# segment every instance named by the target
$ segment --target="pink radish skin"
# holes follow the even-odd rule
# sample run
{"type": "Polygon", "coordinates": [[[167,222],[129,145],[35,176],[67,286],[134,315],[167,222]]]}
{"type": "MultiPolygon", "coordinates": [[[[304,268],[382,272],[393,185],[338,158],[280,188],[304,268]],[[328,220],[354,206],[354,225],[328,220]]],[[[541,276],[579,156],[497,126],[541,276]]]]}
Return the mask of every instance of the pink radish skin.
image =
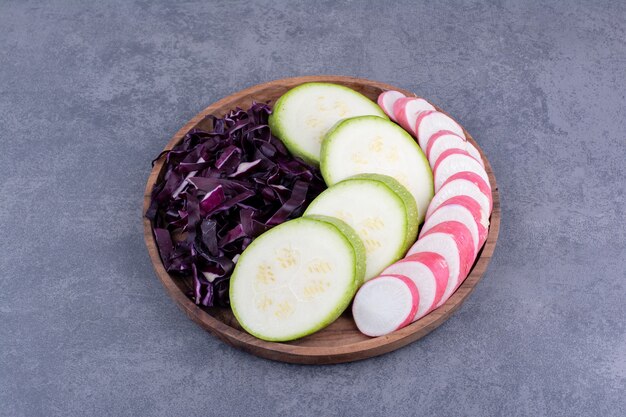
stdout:
{"type": "Polygon", "coordinates": [[[438,132],[443,130],[447,130],[465,139],[465,134],[459,124],[451,118],[443,113],[436,111],[423,111],[418,116],[416,120],[414,131],[418,140],[420,147],[425,151],[427,150],[429,142],[432,136],[438,132]]]}
{"type": "Polygon", "coordinates": [[[414,321],[424,316],[437,306],[444,294],[447,284],[449,276],[448,266],[444,258],[439,254],[432,252],[419,252],[394,263],[384,270],[382,274],[400,274],[405,276],[412,280],[416,286],[420,295],[418,308],[412,321],[414,321]]]}
{"type": "Polygon", "coordinates": [[[484,167],[484,163],[480,154],[477,148],[473,146],[470,142],[455,134],[449,131],[440,131],[433,135],[428,143],[427,151],[425,152],[432,169],[435,163],[443,152],[450,149],[457,149],[464,150],[473,157],[484,167]]]}
{"type": "Polygon", "coordinates": [[[390,90],[384,92],[380,94],[377,100],[377,103],[392,121],[398,122],[397,121],[394,114],[394,103],[400,99],[407,97],[402,93],[398,91],[390,90]]]}
{"type": "MultiPolygon", "coordinates": [[[[422,227],[420,233],[420,237],[437,225],[449,221],[456,221],[461,223],[466,226],[470,233],[475,254],[479,251],[480,239],[478,225],[474,216],[468,208],[459,204],[447,204],[445,203],[433,212],[431,216],[426,221],[422,227]]],[[[480,219],[480,209],[478,215],[480,219]]]]}
{"type": "Polygon", "coordinates": [[[442,203],[438,209],[433,214],[433,215],[443,208],[449,206],[456,206],[456,205],[464,207],[471,213],[477,226],[478,232],[478,249],[483,245],[486,240],[488,234],[489,220],[489,214],[483,210],[478,202],[469,196],[461,195],[463,196],[456,196],[449,199],[442,203]]]}
{"type": "Polygon", "coordinates": [[[473,172],[480,176],[487,184],[489,180],[486,172],[482,165],[467,152],[459,149],[450,149],[443,152],[435,163],[433,170],[435,192],[438,192],[447,179],[456,173],[466,171],[473,172]]]}
{"type": "Polygon", "coordinates": [[[446,261],[449,271],[449,275],[448,280],[444,294],[438,305],[443,304],[452,294],[465,278],[473,262],[474,249],[470,233],[466,226],[456,221],[448,221],[435,226],[421,237],[411,248],[408,252],[408,256],[421,252],[434,252],[442,256],[446,261]]]}
{"type": "Polygon", "coordinates": [[[419,304],[420,296],[419,291],[413,280],[405,276],[398,274],[392,274],[395,278],[400,279],[408,288],[411,294],[412,301],[410,310],[406,316],[405,320],[396,328],[398,329],[404,327],[412,322],[415,315],[417,311],[419,304]]]}
{"type": "Polygon", "coordinates": [[[486,241],[493,203],[490,183],[482,156],[476,147],[466,139],[465,132],[458,123],[445,114],[435,110],[433,106],[425,100],[407,96],[397,91],[385,91],[378,98],[378,104],[389,117],[415,136],[420,146],[425,153],[433,172],[435,194],[428,207],[425,222],[420,231],[419,238],[409,250],[405,258],[396,262],[385,269],[382,274],[361,286],[354,299],[352,309],[355,322],[360,331],[369,336],[381,336],[403,327],[427,314],[446,302],[467,277],[478,253],[486,241]]]}
{"type": "Polygon", "coordinates": [[[438,224],[432,228],[421,237],[424,237],[430,234],[446,233],[453,237],[459,249],[459,253],[461,262],[460,267],[460,272],[461,278],[457,284],[457,288],[468,273],[469,273],[475,259],[476,253],[473,246],[471,234],[466,226],[462,223],[455,221],[448,221],[438,224]]]}
{"type": "MultiPolygon", "coordinates": [[[[435,166],[442,160],[446,157],[452,155],[458,154],[467,156],[471,158],[475,161],[479,163],[481,162],[476,159],[476,157],[466,150],[461,148],[449,148],[439,153],[435,161],[434,162],[435,166]]],[[[484,171],[484,166],[483,169],[484,171]]]]}
{"type": "Polygon", "coordinates": [[[429,140],[427,147],[424,151],[425,155],[429,158],[430,158],[431,150],[434,144],[435,140],[442,136],[453,135],[457,137],[462,141],[467,143],[467,139],[465,139],[460,136],[449,130],[440,130],[431,136],[431,140],[429,140]]]}
{"type": "Polygon", "coordinates": [[[415,126],[418,115],[421,111],[430,110],[435,110],[433,106],[427,101],[425,99],[413,97],[405,97],[396,101],[393,108],[394,115],[396,120],[405,130],[414,135],[415,135],[415,126]]]}
{"type": "Polygon", "coordinates": [[[469,181],[473,183],[480,188],[481,192],[488,197],[489,201],[489,205],[488,214],[490,215],[492,211],[493,205],[490,182],[486,181],[478,175],[472,172],[459,172],[448,179],[444,184],[445,185],[450,182],[456,180],[461,179],[469,181]]]}
{"type": "Polygon", "coordinates": [[[381,275],[368,281],[361,286],[354,299],[352,309],[353,317],[357,326],[361,332],[369,336],[376,337],[390,333],[411,323],[418,308],[420,295],[416,286],[412,280],[405,276],[398,274],[390,274],[388,275],[381,275]]]}
{"type": "Polygon", "coordinates": [[[435,307],[437,307],[444,303],[450,296],[453,292],[459,279],[461,262],[458,248],[454,239],[449,234],[432,234],[419,239],[408,252],[408,256],[423,252],[433,252],[443,257],[448,267],[448,277],[443,295],[435,307]]]}
{"type": "Polygon", "coordinates": [[[482,210],[487,213],[487,217],[491,214],[492,206],[492,197],[489,185],[479,176],[472,172],[459,172],[448,179],[432,199],[427,210],[426,219],[443,203],[452,197],[465,195],[472,198],[478,202],[482,210]]]}

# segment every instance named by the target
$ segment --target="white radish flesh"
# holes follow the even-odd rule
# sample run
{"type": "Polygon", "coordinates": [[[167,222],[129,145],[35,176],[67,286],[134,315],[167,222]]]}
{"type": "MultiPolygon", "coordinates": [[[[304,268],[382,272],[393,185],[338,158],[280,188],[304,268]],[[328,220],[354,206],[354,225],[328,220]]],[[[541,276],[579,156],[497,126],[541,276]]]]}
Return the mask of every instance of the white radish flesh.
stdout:
{"type": "Polygon", "coordinates": [[[378,104],[392,121],[397,121],[394,114],[394,104],[400,99],[405,98],[405,95],[398,91],[391,90],[383,92],[379,96],[377,102],[378,104]]]}
{"type": "Polygon", "coordinates": [[[478,247],[479,249],[486,240],[488,234],[489,220],[489,213],[482,209],[479,203],[471,197],[464,195],[456,196],[449,199],[442,203],[438,209],[434,212],[432,218],[438,212],[444,208],[450,206],[460,206],[466,208],[471,214],[477,227],[478,235],[478,247]]]}
{"type": "Polygon", "coordinates": [[[487,217],[491,214],[492,206],[492,198],[490,186],[478,175],[472,172],[459,172],[449,178],[439,190],[430,203],[426,215],[428,217],[443,203],[452,197],[465,195],[470,197],[477,201],[480,205],[481,209],[487,213],[487,217]]]}
{"type": "Polygon", "coordinates": [[[474,249],[471,234],[466,226],[462,223],[455,221],[448,221],[436,225],[423,235],[424,237],[430,234],[447,234],[453,237],[458,248],[461,262],[460,267],[460,277],[456,287],[458,287],[465,278],[471,269],[477,253],[474,249]]]}
{"type": "Polygon", "coordinates": [[[415,97],[405,97],[396,101],[393,108],[393,113],[395,117],[395,121],[399,123],[405,130],[414,135],[416,134],[415,127],[418,115],[421,111],[432,110],[436,110],[429,102],[424,99],[415,97]]]}
{"type": "Polygon", "coordinates": [[[352,309],[353,317],[359,330],[366,335],[374,337],[381,336],[392,332],[411,323],[418,307],[420,295],[413,281],[403,275],[382,275],[365,283],[359,290],[354,299],[352,309]]]}
{"type": "Polygon", "coordinates": [[[442,130],[448,130],[458,135],[464,139],[466,138],[463,130],[457,122],[445,114],[437,111],[423,111],[418,115],[415,126],[415,130],[420,146],[425,150],[427,149],[429,141],[433,135],[442,130]]]}
{"type": "Polygon", "coordinates": [[[450,149],[457,149],[464,150],[473,157],[484,167],[484,163],[477,148],[468,141],[457,135],[449,131],[440,131],[433,135],[428,143],[428,148],[425,152],[432,168],[443,152],[444,152],[450,149]]]}
{"type": "Polygon", "coordinates": [[[434,176],[435,193],[439,191],[445,181],[453,175],[464,171],[473,172],[481,177],[485,182],[489,182],[488,176],[485,170],[479,162],[466,152],[458,149],[450,149],[443,152],[435,163],[433,170],[434,176]]]}
{"type": "Polygon", "coordinates": [[[391,265],[383,271],[383,275],[392,274],[400,274],[405,276],[412,280],[417,288],[420,295],[419,305],[413,320],[416,320],[424,316],[437,306],[442,298],[446,288],[449,277],[449,272],[447,264],[444,258],[439,254],[432,252],[419,252],[405,258],[391,265]]]}
{"type": "Polygon", "coordinates": [[[408,256],[421,252],[433,252],[442,256],[445,260],[448,266],[449,276],[444,294],[438,305],[443,304],[452,294],[465,278],[473,261],[474,249],[470,234],[466,227],[462,224],[454,221],[449,221],[436,226],[418,240],[408,252],[408,256]]]}
{"type": "Polygon", "coordinates": [[[466,226],[471,234],[474,250],[474,252],[478,252],[480,241],[478,226],[474,217],[468,208],[458,204],[447,204],[445,203],[433,212],[431,216],[427,218],[420,232],[420,237],[422,236],[435,226],[447,221],[456,221],[466,226]]]}

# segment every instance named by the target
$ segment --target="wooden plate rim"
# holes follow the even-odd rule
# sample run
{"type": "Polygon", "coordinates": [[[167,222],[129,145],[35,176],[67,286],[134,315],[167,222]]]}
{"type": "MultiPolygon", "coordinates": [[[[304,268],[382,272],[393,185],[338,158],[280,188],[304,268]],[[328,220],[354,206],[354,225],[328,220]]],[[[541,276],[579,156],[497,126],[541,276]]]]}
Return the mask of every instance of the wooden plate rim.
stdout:
{"type": "MultiPolygon", "coordinates": [[[[447,302],[423,318],[402,329],[388,335],[345,345],[330,347],[299,346],[285,343],[263,341],[230,326],[212,316],[189,299],[166,271],[161,261],[150,221],[145,217],[150,201],[151,191],[159,175],[164,163],[163,158],[156,162],[148,178],[144,194],[143,210],[144,240],[156,274],[168,293],[182,310],[194,321],[230,345],[268,359],[294,363],[314,364],[346,362],[368,358],[392,351],[421,338],[442,324],[467,298],[483,275],[494,251],[499,232],[501,214],[498,188],[493,170],[488,160],[480,147],[468,132],[463,128],[469,141],[475,145],[481,154],[492,186],[493,208],[488,236],[485,244],[468,277],[447,302]]],[[[327,82],[352,85],[357,84],[384,90],[397,90],[408,96],[415,96],[415,94],[388,84],[361,78],[326,75],[280,79],[253,86],[223,98],[205,108],[182,127],[172,138],[163,150],[169,150],[179,143],[187,132],[211,114],[221,114],[218,110],[228,104],[275,86],[291,87],[308,82],[327,82]]],[[[435,106],[439,111],[446,112],[435,106]]]]}

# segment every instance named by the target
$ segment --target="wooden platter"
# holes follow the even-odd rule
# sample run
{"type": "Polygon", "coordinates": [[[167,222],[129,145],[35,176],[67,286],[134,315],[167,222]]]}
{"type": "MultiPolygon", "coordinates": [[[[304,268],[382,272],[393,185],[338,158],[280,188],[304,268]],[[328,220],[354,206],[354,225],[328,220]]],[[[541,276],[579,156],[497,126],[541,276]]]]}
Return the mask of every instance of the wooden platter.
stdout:
{"type": "MultiPolygon", "coordinates": [[[[328,364],[355,361],[383,354],[395,350],[421,338],[439,326],[459,308],[483,276],[493,254],[498,236],[501,216],[499,195],[495,176],[487,158],[469,133],[465,131],[467,137],[481,152],[492,187],[493,209],[488,237],[474,264],[469,276],[447,302],[426,316],[406,327],[383,337],[371,338],[359,333],[348,310],[328,327],[314,334],[298,340],[284,343],[268,342],[256,338],[243,331],[229,309],[198,307],[186,294],[191,287],[191,281],[168,275],[162,264],[154,237],[150,220],[144,217],[144,236],[146,245],[157,276],[173,299],[192,320],[228,344],[258,356],[273,360],[304,364],[328,364]]],[[[164,149],[169,150],[179,143],[187,132],[193,128],[211,129],[211,121],[204,118],[212,114],[220,117],[235,107],[248,108],[253,101],[264,102],[269,100],[273,103],[289,89],[306,82],[329,82],[344,85],[360,92],[375,101],[380,92],[391,89],[400,91],[409,96],[416,95],[387,84],[359,78],[336,76],[308,76],[278,80],[254,86],[226,97],[207,107],[192,119],[176,133],[164,149]]],[[[163,158],[154,166],[147,182],[144,197],[143,214],[149,208],[151,190],[163,172],[163,158]]]]}

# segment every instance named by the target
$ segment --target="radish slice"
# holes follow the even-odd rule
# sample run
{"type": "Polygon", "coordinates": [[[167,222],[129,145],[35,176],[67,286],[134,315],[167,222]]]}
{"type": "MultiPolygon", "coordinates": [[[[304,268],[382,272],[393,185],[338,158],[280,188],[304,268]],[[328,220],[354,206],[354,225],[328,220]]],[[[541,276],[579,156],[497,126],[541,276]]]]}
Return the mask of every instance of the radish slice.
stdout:
{"type": "MultiPolygon", "coordinates": [[[[477,253],[480,244],[481,244],[479,235],[478,224],[473,215],[467,207],[459,204],[449,204],[449,200],[443,204],[427,219],[420,232],[420,237],[437,225],[449,221],[456,221],[466,226],[470,232],[473,244],[474,253],[477,253]]],[[[480,220],[480,208],[478,208],[478,217],[480,220]]]]}
{"type": "Polygon", "coordinates": [[[354,298],[352,310],[354,320],[359,330],[366,335],[375,337],[390,333],[411,323],[418,307],[420,295],[416,286],[410,278],[394,273],[393,275],[382,275],[371,280],[362,285],[354,298]]]}
{"type": "Polygon", "coordinates": [[[477,249],[479,249],[486,240],[489,224],[489,214],[481,208],[480,204],[474,199],[466,195],[456,196],[449,199],[442,203],[438,209],[433,214],[433,218],[437,212],[446,207],[451,206],[461,206],[467,209],[472,215],[476,224],[478,232],[478,245],[477,249]]]}
{"type": "Polygon", "coordinates": [[[426,217],[428,217],[443,203],[452,197],[465,195],[470,197],[478,202],[482,210],[487,213],[488,218],[492,209],[492,199],[491,190],[489,186],[482,177],[472,172],[459,172],[448,179],[432,199],[427,210],[426,217]]]}
{"type": "Polygon", "coordinates": [[[490,183],[485,181],[478,175],[474,173],[470,172],[459,172],[448,179],[444,184],[445,185],[450,182],[461,179],[469,181],[473,183],[478,186],[483,194],[487,196],[489,201],[488,210],[488,214],[491,214],[493,204],[491,191],[491,187],[490,183]]]}
{"type": "Polygon", "coordinates": [[[410,97],[405,97],[396,101],[393,107],[393,111],[396,121],[406,130],[415,136],[415,126],[418,115],[421,111],[432,110],[436,110],[429,102],[422,98],[410,97]]]}
{"type": "Polygon", "coordinates": [[[466,171],[473,172],[481,177],[485,182],[489,183],[488,175],[482,165],[468,153],[465,151],[457,149],[450,149],[443,152],[439,158],[435,163],[433,170],[434,178],[435,192],[438,192],[446,180],[456,173],[466,171]]]}
{"type": "Polygon", "coordinates": [[[448,222],[441,223],[433,227],[421,237],[424,237],[430,234],[444,234],[446,233],[453,237],[459,249],[459,253],[461,262],[460,267],[460,279],[457,285],[458,286],[469,272],[476,257],[476,252],[474,248],[470,231],[464,224],[456,221],[446,221],[448,222]]]}
{"type": "Polygon", "coordinates": [[[427,150],[429,141],[433,135],[442,130],[447,130],[465,139],[465,135],[460,125],[446,114],[436,111],[423,111],[418,116],[415,125],[414,131],[423,150],[427,150]]]}
{"type": "Polygon", "coordinates": [[[468,141],[457,135],[449,131],[444,130],[438,132],[433,135],[428,143],[428,146],[425,153],[432,167],[444,151],[451,149],[457,149],[464,150],[473,157],[484,167],[484,163],[478,149],[468,141]]]}
{"type": "Polygon", "coordinates": [[[402,93],[398,91],[390,90],[384,92],[380,94],[377,100],[378,104],[392,121],[397,121],[394,114],[394,105],[398,100],[407,97],[402,93]]]}
{"type": "Polygon", "coordinates": [[[414,321],[422,317],[427,314],[438,305],[443,296],[448,283],[449,273],[448,266],[445,259],[439,254],[432,252],[418,252],[399,261],[391,265],[383,271],[383,274],[401,274],[411,279],[417,288],[420,295],[418,308],[412,321],[414,321]]]}
{"type": "Polygon", "coordinates": [[[455,221],[449,221],[435,226],[420,238],[407,253],[411,255],[422,252],[433,252],[442,256],[445,260],[448,266],[449,275],[446,287],[443,296],[437,306],[443,304],[452,294],[465,278],[473,262],[474,250],[470,233],[465,225],[455,221]]]}

